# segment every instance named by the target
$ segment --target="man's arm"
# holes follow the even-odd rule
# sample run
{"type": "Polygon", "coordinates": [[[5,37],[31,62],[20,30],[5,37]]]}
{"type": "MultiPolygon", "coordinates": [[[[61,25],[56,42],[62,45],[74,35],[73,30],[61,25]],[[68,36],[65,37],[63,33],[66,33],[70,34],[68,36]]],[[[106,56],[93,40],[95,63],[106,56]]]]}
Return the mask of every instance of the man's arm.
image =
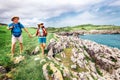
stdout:
{"type": "Polygon", "coordinates": [[[12,30],[14,27],[12,23],[8,25],[7,28],[8,30],[12,30]]]}
{"type": "Polygon", "coordinates": [[[31,39],[32,36],[29,32],[27,28],[23,28],[24,30],[29,36],[31,39]]]}
{"type": "Polygon", "coordinates": [[[11,27],[8,26],[7,28],[8,30],[12,30],[13,28],[13,26],[11,27]]]}

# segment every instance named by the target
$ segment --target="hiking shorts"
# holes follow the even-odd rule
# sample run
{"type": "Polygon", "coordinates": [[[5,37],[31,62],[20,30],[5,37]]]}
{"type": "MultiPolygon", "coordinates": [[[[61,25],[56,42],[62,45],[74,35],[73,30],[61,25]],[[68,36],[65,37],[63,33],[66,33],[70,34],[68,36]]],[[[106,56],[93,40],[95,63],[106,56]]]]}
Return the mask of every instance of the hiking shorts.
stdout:
{"type": "Polygon", "coordinates": [[[14,37],[16,36],[12,35],[12,44],[14,44],[18,41],[20,42],[18,43],[23,43],[22,36],[21,34],[19,37],[14,37]]]}
{"type": "Polygon", "coordinates": [[[39,43],[40,43],[43,44],[41,43],[46,43],[46,37],[39,37],[38,39],[39,43]]]}

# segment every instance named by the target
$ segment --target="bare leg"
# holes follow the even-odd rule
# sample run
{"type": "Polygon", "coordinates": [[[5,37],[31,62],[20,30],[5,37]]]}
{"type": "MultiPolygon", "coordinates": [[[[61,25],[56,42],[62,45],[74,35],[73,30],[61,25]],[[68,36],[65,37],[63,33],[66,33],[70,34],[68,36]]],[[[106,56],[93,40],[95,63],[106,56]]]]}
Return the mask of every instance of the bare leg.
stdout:
{"type": "Polygon", "coordinates": [[[22,54],[23,48],[23,44],[21,42],[20,44],[20,54],[22,54]]]}
{"type": "Polygon", "coordinates": [[[44,49],[43,44],[40,44],[40,45],[42,51],[43,56],[44,54],[44,49]]]}
{"type": "Polygon", "coordinates": [[[15,43],[11,45],[11,52],[12,56],[14,56],[15,46],[16,43],[15,43]]]}

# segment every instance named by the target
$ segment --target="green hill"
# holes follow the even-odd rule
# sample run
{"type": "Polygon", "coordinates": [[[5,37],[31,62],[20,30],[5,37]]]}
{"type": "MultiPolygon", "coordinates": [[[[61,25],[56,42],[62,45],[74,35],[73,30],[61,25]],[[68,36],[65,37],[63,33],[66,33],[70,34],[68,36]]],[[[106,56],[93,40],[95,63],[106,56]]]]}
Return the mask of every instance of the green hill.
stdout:
{"type": "Polygon", "coordinates": [[[88,24],[84,25],[80,25],[74,26],[70,26],[58,28],[52,27],[48,27],[48,31],[53,32],[69,32],[74,31],[85,30],[89,31],[90,30],[120,30],[120,26],[108,25],[97,25],[88,24]]]}

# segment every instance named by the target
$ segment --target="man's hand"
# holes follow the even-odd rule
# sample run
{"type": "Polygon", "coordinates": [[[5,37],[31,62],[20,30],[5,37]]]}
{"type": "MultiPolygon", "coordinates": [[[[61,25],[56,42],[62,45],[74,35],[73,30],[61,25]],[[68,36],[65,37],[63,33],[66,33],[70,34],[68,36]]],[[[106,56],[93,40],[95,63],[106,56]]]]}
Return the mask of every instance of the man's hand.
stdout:
{"type": "Polygon", "coordinates": [[[11,26],[6,28],[9,30],[11,30],[15,27],[11,26]]]}
{"type": "Polygon", "coordinates": [[[24,29],[28,34],[29,37],[32,38],[32,35],[29,33],[27,28],[24,28],[24,29]]]}
{"type": "Polygon", "coordinates": [[[31,39],[33,36],[29,33],[28,34],[28,35],[31,39]]]}

